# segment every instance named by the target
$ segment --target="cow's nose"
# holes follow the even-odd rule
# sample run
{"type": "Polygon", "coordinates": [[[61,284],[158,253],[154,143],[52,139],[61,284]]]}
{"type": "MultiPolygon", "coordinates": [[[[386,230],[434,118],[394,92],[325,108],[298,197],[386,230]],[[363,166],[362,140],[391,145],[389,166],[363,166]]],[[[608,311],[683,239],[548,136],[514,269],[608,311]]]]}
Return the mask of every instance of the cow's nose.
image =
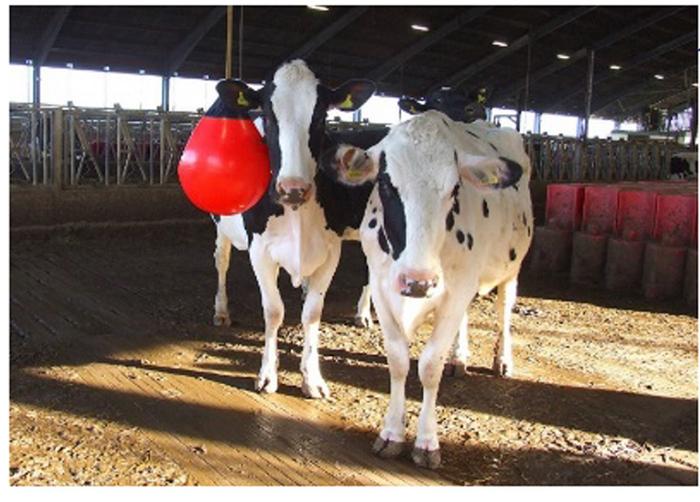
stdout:
{"type": "Polygon", "coordinates": [[[437,286],[439,281],[438,275],[434,273],[426,271],[407,271],[400,274],[398,278],[398,287],[400,295],[416,298],[425,298],[430,296],[437,286]]]}
{"type": "Polygon", "coordinates": [[[279,180],[277,184],[277,191],[279,196],[279,200],[282,204],[289,205],[295,208],[301,205],[307,201],[311,194],[311,184],[299,178],[285,178],[279,180]]]}

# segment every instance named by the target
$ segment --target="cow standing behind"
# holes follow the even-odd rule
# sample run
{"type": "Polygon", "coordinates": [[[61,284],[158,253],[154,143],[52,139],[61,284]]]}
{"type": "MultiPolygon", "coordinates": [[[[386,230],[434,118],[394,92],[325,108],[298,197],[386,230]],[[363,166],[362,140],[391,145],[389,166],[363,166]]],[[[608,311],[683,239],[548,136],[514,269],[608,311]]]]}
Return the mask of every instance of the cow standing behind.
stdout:
{"type": "Polygon", "coordinates": [[[434,329],[419,358],[419,374],[424,391],[413,458],[418,465],[433,468],[439,465],[440,459],[435,408],[438,388],[448,351],[468,305],[477,293],[484,294],[497,287],[501,329],[496,351],[496,365],[512,365],[510,330],[511,310],[516,299],[517,275],[532,238],[533,219],[529,189],[530,165],[519,134],[515,130],[487,128],[480,123],[468,124],[453,121],[440,112],[428,111],[394,127],[386,138],[366,152],[351,148],[340,148],[335,162],[340,178],[351,184],[376,179],[360,229],[361,242],[369,263],[371,293],[384,338],[391,379],[390,403],[381,432],[373,450],[382,457],[394,457],[401,453],[405,439],[405,383],[409,368],[409,342],[430,313],[434,313],[434,329]]]}
{"type": "MultiPolygon", "coordinates": [[[[214,324],[230,324],[226,283],[231,244],[239,250],[247,250],[260,290],[265,323],[265,344],[260,371],[256,383],[256,390],[274,393],[278,388],[277,371],[277,332],[284,319],[284,306],[277,284],[280,266],[287,271],[295,288],[305,282],[306,292],[302,312],[304,344],[300,368],[303,376],[302,391],[307,397],[329,397],[329,389],[321,374],[318,358],[319,326],[325,295],[338,264],[342,239],[356,235],[372,186],[352,188],[335,182],[317,167],[322,152],[334,144],[325,129],[326,112],[331,106],[346,111],[356,110],[371,96],[375,88],[374,83],[364,80],[352,80],[334,90],[321,85],[303,60],[295,60],[278,67],[272,80],[257,92],[241,81],[229,80],[220,83],[217,89],[225,105],[247,111],[262,107],[265,138],[269,151],[272,177],[268,191],[255,206],[241,215],[214,217],[217,229],[215,263],[218,273],[218,288],[215,300],[214,324]]],[[[369,293],[365,290],[359,304],[360,315],[369,318],[369,293]]]]}

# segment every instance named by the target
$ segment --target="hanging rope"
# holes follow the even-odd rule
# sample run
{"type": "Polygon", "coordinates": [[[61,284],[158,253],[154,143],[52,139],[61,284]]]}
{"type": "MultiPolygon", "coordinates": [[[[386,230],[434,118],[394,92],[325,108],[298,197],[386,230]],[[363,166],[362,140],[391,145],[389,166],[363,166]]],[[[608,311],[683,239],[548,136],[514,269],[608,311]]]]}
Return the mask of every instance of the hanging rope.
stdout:
{"type": "Polygon", "coordinates": [[[239,47],[239,64],[238,79],[243,80],[242,70],[243,62],[243,21],[244,9],[242,5],[239,10],[240,13],[239,18],[239,39],[238,43],[239,47]]]}
{"type": "Polygon", "coordinates": [[[232,75],[232,56],[233,34],[233,6],[227,6],[227,25],[226,48],[225,73],[225,78],[230,79],[232,75]]]}

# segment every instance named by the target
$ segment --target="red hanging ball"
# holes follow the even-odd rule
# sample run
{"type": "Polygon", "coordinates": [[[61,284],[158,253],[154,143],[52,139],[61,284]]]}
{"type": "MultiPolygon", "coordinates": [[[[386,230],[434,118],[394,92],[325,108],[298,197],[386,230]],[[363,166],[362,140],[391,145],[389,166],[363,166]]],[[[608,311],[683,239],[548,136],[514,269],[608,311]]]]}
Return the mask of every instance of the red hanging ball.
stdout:
{"type": "Polygon", "coordinates": [[[178,176],[182,187],[189,200],[200,209],[207,212],[222,215],[242,213],[256,204],[266,191],[271,177],[268,150],[258,130],[248,117],[212,116],[207,112],[194,129],[186,145],[178,165],[178,176]]]}

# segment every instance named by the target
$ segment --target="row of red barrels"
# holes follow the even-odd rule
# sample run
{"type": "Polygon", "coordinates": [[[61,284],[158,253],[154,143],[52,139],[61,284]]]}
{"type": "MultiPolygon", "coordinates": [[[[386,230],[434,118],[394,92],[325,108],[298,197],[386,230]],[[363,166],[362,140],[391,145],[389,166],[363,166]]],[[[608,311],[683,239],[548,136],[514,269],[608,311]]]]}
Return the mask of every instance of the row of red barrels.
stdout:
{"type": "Polygon", "coordinates": [[[529,264],[532,271],[548,274],[568,272],[572,283],[601,284],[611,291],[635,293],[640,291],[650,300],[683,296],[690,305],[697,305],[697,183],[681,181],[625,182],[613,184],[552,184],[548,186],[545,216],[547,224],[536,228],[529,264]]]}

